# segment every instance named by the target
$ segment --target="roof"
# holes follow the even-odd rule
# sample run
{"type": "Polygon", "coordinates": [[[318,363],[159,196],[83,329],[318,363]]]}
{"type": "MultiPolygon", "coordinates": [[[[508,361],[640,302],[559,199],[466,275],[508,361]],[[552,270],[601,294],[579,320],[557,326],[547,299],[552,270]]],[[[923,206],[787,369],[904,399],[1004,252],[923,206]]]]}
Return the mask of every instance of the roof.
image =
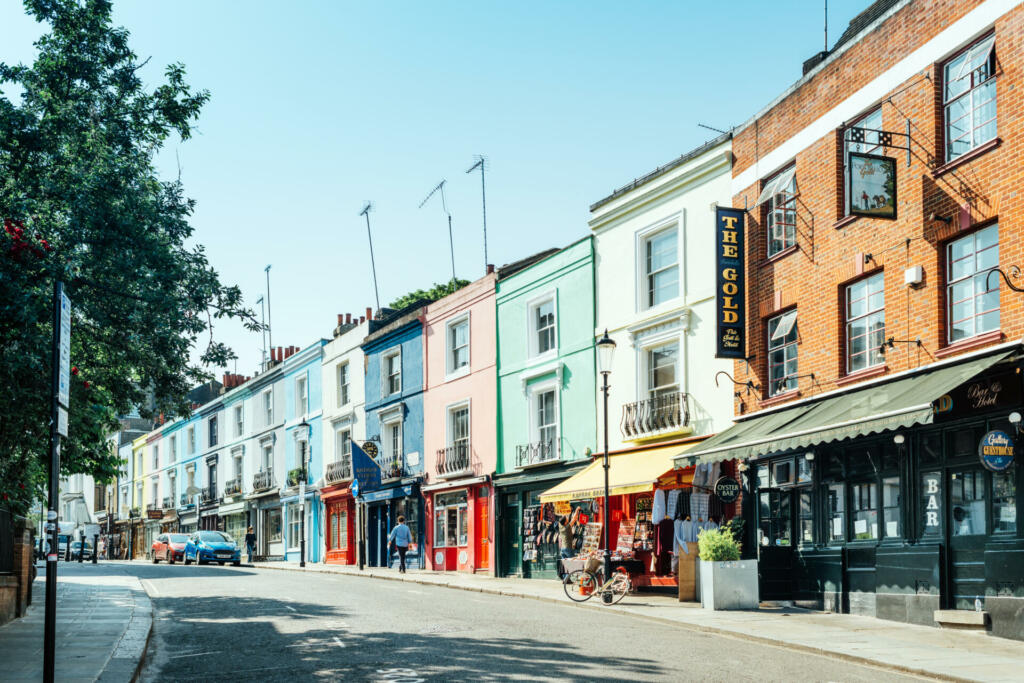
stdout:
{"type": "Polygon", "coordinates": [[[846,29],[829,51],[830,52],[834,51],[844,44],[854,39],[859,33],[901,1],[902,0],[877,0],[866,9],[852,19],[846,29]]]}
{"type": "Polygon", "coordinates": [[[504,265],[497,269],[497,275],[499,280],[510,276],[560,251],[560,248],[549,248],[517,261],[504,265]]]}
{"type": "Polygon", "coordinates": [[[606,197],[590,205],[589,209],[592,212],[617,198],[622,196],[664,174],[680,166],[732,138],[732,131],[723,134],[687,152],[667,163],[634,180],[630,183],[619,188],[606,197]]]}

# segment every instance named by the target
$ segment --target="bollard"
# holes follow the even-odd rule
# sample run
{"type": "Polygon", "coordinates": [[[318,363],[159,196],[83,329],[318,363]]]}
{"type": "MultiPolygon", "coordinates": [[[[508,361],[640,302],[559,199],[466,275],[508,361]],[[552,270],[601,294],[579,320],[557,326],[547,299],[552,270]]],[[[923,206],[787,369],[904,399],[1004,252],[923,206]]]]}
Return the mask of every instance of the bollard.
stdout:
{"type": "Polygon", "coordinates": [[[81,542],[80,550],[78,558],[78,562],[81,563],[83,562],[83,558],[86,542],[86,538],[83,529],[80,533],[80,544],[81,542]]]}
{"type": "Polygon", "coordinates": [[[94,540],[92,556],[92,563],[97,565],[98,547],[98,534],[94,534],[94,540]]]}

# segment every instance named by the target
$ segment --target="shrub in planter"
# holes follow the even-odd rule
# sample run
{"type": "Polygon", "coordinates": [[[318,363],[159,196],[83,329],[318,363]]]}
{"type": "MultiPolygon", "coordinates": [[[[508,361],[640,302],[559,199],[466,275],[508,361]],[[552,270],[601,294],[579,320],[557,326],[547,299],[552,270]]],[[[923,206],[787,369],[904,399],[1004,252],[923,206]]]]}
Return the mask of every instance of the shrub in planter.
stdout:
{"type": "Polygon", "coordinates": [[[759,601],[757,562],[753,560],[741,561],[741,545],[738,540],[735,528],[729,523],[715,530],[703,530],[698,537],[698,546],[700,558],[700,592],[702,605],[708,609],[756,609],[759,601]]]}
{"type": "Polygon", "coordinates": [[[702,530],[698,536],[698,547],[700,558],[704,561],[712,562],[731,561],[736,561],[740,559],[741,545],[735,538],[731,523],[727,523],[718,529],[708,530],[702,530]]]}

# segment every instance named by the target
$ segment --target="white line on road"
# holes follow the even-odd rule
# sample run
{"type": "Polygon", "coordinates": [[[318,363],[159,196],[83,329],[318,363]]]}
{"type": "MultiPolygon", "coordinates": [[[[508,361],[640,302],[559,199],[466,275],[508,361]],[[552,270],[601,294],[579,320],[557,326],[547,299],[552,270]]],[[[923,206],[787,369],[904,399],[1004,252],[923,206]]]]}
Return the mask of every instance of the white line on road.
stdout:
{"type": "Polygon", "coordinates": [[[414,590],[407,589],[406,591],[407,593],[416,594],[424,594],[424,591],[414,590]]]}
{"type": "Polygon", "coordinates": [[[143,583],[149,593],[153,595],[159,595],[159,592],[151,581],[148,580],[144,580],[140,583],[143,583]]]}
{"type": "Polygon", "coordinates": [[[336,645],[340,648],[345,648],[345,646],[340,639],[336,636],[334,636],[333,639],[336,645]]]}
{"type": "Polygon", "coordinates": [[[285,609],[286,608],[294,612],[297,611],[296,609],[288,605],[285,605],[285,609]]]}
{"type": "Polygon", "coordinates": [[[167,658],[171,659],[200,656],[220,653],[222,651],[211,651],[207,652],[203,652],[175,655],[167,658]]]}

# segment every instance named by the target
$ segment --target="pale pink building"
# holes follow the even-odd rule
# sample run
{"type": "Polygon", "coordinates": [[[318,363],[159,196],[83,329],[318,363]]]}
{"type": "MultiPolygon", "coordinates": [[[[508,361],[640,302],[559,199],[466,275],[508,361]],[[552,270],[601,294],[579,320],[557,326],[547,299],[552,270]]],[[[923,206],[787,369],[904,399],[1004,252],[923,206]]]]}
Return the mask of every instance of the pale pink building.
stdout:
{"type": "Polygon", "coordinates": [[[490,267],[487,275],[452,294],[428,306],[425,318],[424,340],[425,376],[424,419],[424,482],[422,489],[425,501],[427,536],[425,558],[427,567],[436,570],[450,570],[492,572],[495,560],[493,545],[493,488],[489,480],[496,467],[496,417],[497,413],[495,288],[497,277],[490,267]]]}

